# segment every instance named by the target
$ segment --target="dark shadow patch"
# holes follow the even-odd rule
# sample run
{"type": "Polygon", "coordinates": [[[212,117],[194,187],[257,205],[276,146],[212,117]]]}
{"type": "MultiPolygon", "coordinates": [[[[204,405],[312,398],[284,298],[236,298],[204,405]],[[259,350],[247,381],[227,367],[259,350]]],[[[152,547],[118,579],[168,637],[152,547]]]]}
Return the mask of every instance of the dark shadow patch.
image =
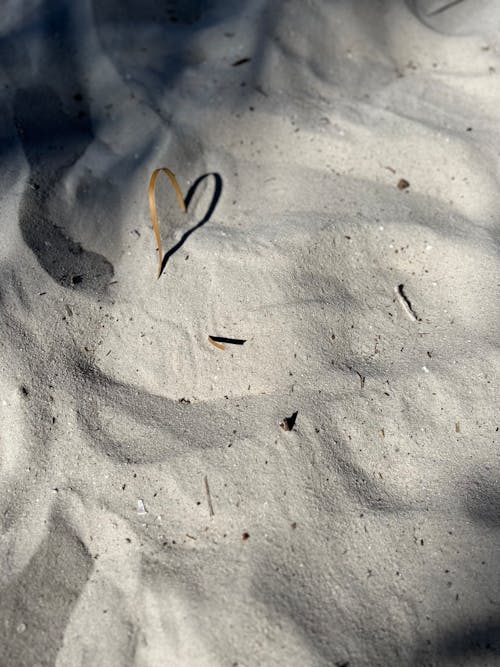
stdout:
{"type": "Polygon", "coordinates": [[[199,22],[207,12],[211,10],[215,0],[166,0],[162,2],[155,0],[109,0],[104,3],[94,2],[94,11],[99,22],[110,22],[115,21],[127,23],[155,23],[161,25],[167,21],[184,25],[190,26],[199,22]]]}
{"type": "Polygon", "coordinates": [[[27,203],[22,202],[20,220],[22,234],[26,243],[36,256],[41,266],[59,285],[77,290],[101,293],[105,292],[114,272],[111,263],[100,254],[85,250],[81,245],[70,238],[56,225],[41,215],[34,215],[27,203]]]}
{"type": "Polygon", "coordinates": [[[426,16],[431,17],[442,13],[462,3],[465,0],[452,0],[447,2],[435,9],[426,13],[426,16]]]}
{"type": "Polygon", "coordinates": [[[0,620],[0,664],[5,665],[54,665],[63,640],[66,627],[83,588],[87,583],[93,564],[92,558],[79,538],[60,516],[56,516],[52,519],[47,536],[21,574],[1,591],[0,620]]]}
{"type": "Polygon", "coordinates": [[[198,22],[202,18],[203,14],[210,10],[213,3],[209,0],[168,0],[167,5],[167,12],[169,20],[173,23],[179,23],[187,25],[192,25],[198,22]]]}
{"type": "Polygon", "coordinates": [[[322,420],[324,425],[320,432],[314,433],[325,458],[321,464],[322,474],[335,479],[336,486],[342,486],[349,497],[363,511],[370,511],[389,515],[396,514],[406,514],[414,509],[410,503],[395,495],[385,483],[382,477],[375,476],[356,460],[356,448],[353,441],[347,440],[334,423],[329,424],[325,415],[322,420]]]}
{"type": "Polygon", "coordinates": [[[94,367],[84,358],[80,358],[74,369],[78,381],[74,388],[68,387],[67,392],[77,401],[84,395],[90,397],[85,401],[80,401],[76,415],[79,431],[87,445],[107,459],[122,463],[147,464],[170,460],[196,450],[225,450],[226,443],[234,440],[237,426],[239,437],[249,437],[253,429],[242,429],[239,416],[245,412],[250,421],[260,419],[272,424],[273,408],[266,396],[239,397],[232,400],[221,399],[192,402],[173,400],[115,380],[94,367]]]}
{"type": "Polygon", "coordinates": [[[24,88],[20,88],[16,93],[14,99],[14,120],[25,155],[32,171],[37,172],[38,182],[53,181],[57,177],[59,170],[71,167],[79,158],[94,139],[94,135],[89,116],[72,115],[63,108],[63,103],[56,91],[46,84],[37,84],[24,88]]]}
{"type": "Polygon", "coordinates": [[[479,478],[469,480],[464,495],[464,502],[465,508],[472,520],[485,526],[495,528],[500,528],[500,486],[496,484],[491,480],[484,477],[477,477],[479,478]]]}
{"type": "Polygon", "coordinates": [[[292,559],[283,559],[276,563],[271,554],[264,550],[256,556],[251,589],[253,601],[264,606],[267,618],[286,619],[287,627],[293,628],[293,633],[302,647],[306,650],[309,657],[308,664],[323,666],[349,662],[346,651],[338,637],[339,632],[337,628],[340,624],[331,619],[344,619],[349,611],[343,608],[341,602],[337,600],[335,595],[325,594],[321,577],[314,564],[310,564],[306,572],[292,559]],[[275,594],[270,597],[267,593],[271,588],[275,594]],[[318,589],[324,591],[318,601],[318,589]],[[328,607],[326,615],[324,606],[328,607]],[[311,604],[311,600],[315,600],[315,604],[311,604]],[[332,622],[336,627],[332,629],[332,622]]]}
{"type": "Polygon", "coordinates": [[[64,111],[62,102],[54,90],[44,84],[17,91],[14,102],[14,120],[27,159],[32,169],[20,208],[20,227],[25,242],[35,255],[43,269],[60,285],[86,291],[104,292],[113,275],[113,267],[107,259],[98,253],[86,250],[67,233],[61,220],[54,221],[50,212],[50,204],[56,198],[55,189],[65,170],[71,167],[81,156],[94,137],[88,116],[81,118],[70,115],[64,111]]]}
{"type": "Polygon", "coordinates": [[[210,176],[213,176],[215,184],[212,199],[203,218],[194,226],[183,234],[179,241],[165,253],[161,266],[160,275],[164,270],[169,260],[184,244],[191,235],[194,232],[208,222],[211,218],[215,210],[221,196],[223,187],[223,180],[219,173],[212,172],[200,176],[193,184],[190,188],[185,198],[186,209],[188,210],[196,191],[201,183],[210,176]]]}
{"type": "Polygon", "coordinates": [[[432,639],[430,645],[423,647],[417,655],[415,665],[435,664],[440,665],[444,661],[448,664],[463,664],[486,665],[497,665],[500,654],[500,616],[490,616],[481,622],[469,622],[451,629],[444,636],[432,639]],[[433,662],[429,662],[432,657],[433,662]]]}

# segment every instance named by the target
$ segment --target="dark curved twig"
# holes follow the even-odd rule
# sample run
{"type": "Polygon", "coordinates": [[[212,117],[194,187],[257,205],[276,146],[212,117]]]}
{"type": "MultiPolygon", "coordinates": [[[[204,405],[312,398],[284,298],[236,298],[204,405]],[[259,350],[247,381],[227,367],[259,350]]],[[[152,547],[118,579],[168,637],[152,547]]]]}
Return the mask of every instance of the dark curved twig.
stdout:
{"type": "Polygon", "coordinates": [[[191,186],[185,198],[185,203],[188,210],[195,193],[201,182],[210,176],[213,176],[215,184],[212,199],[208,208],[202,219],[194,226],[185,232],[177,243],[165,253],[161,266],[160,275],[163,271],[168,261],[184,244],[191,234],[210,220],[215,210],[222,193],[223,185],[223,180],[219,173],[215,172],[211,172],[200,176],[191,186]]]}

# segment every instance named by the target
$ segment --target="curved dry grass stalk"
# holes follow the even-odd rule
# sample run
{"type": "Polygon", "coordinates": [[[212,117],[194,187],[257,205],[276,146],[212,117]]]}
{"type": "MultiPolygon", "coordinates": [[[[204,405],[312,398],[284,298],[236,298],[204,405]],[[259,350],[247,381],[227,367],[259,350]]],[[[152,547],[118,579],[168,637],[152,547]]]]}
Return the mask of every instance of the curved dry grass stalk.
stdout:
{"type": "Polygon", "coordinates": [[[225,350],[225,346],[222,344],[216,341],[210,336],[208,336],[208,339],[210,343],[216,347],[221,350],[225,350]]]}
{"type": "Polygon", "coordinates": [[[169,178],[175,191],[181,207],[182,211],[187,212],[186,204],[175,176],[172,171],[165,167],[154,169],[150,179],[148,191],[150,214],[157,243],[159,258],[159,265],[157,278],[160,277],[162,269],[163,253],[158,218],[155,194],[155,190],[156,182],[160,172],[164,172],[169,178]]]}

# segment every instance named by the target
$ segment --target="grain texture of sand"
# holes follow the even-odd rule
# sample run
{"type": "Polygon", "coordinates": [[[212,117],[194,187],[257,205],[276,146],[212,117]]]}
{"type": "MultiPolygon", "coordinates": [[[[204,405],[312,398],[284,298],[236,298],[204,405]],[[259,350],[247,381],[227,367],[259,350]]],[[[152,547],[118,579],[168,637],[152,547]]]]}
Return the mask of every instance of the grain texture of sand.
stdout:
{"type": "Polygon", "coordinates": [[[6,0],[0,19],[0,226],[0,666],[5,667],[443,667],[500,665],[500,484],[497,430],[498,376],[500,167],[500,6],[493,0],[240,0],[6,0]],[[167,178],[158,181],[157,200],[165,258],[160,279],[147,198],[149,176],[162,165],[174,171],[188,205],[183,214],[167,178]]]}

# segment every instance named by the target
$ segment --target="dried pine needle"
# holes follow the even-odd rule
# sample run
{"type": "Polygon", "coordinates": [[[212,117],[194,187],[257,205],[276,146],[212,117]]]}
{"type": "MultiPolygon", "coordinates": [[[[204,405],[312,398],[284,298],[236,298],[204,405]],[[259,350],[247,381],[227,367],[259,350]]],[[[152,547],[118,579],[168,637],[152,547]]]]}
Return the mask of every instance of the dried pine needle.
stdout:
{"type": "Polygon", "coordinates": [[[222,344],[217,342],[210,336],[208,336],[208,340],[216,347],[221,350],[225,350],[225,346],[222,344]]]}
{"type": "Polygon", "coordinates": [[[158,221],[155,193],[155,188],[157,179],[160,172],[164,172],[169,178],[175,191],[182,210],[186,213],[186,204],[175,176],[172,171],[165,167],[161,167],[154,170],[154,171],[150,179],[148,191],[150,214],[157,243],[159,258],[158,278],[160,278],[163,258],[162,245],[158,221]]]}

